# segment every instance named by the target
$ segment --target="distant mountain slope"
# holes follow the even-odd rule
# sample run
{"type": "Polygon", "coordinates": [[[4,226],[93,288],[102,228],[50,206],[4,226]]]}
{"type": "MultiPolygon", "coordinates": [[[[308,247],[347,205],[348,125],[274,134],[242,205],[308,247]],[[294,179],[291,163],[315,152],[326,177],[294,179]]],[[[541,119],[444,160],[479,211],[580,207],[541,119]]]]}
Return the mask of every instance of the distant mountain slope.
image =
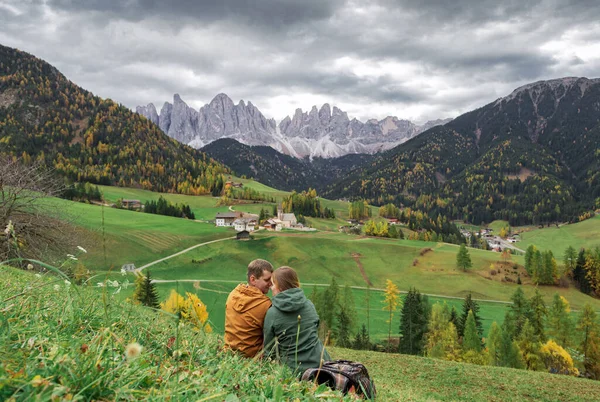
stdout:
{"type": "Polygon", "coordinates": [[[57,172],[72,179],[97,183],[141,187],[163,192],[201,193],[209,190],[218,174],[228,169],[208,158],[205,154],[168,137],[155,124],[109,99],[105,100],[98,97],[72,83],[54,67],[32,55],[0,45],[0,152],[23,158],[25,162],[35,158],[55,168],[57,172]]]}
{"type": "Polygon", "coordinates": [[[422,126],[390,116],[380,121],[371,118],[365,124],[355,119],[350,120],[347,114],[338,108],[325,104],[319,109],[314,105],[309,113],[297,108],[293,117],[286,117],[277,125],[274,119],[268,119],[250,102],[241,101],[236,106],[226,94],[219,94],[208,104],[202,107],[197,111],[186,104],[179,95],[175,93],[173,103],[165,102],[159,114],[153,104],[137,107],[136,111],[158,125],[165,133],[183,143],[199,148],[219,139],[230,138],[247,145],[269,146],[280,152],[299,158],[310,157],[334,158],[348,154],[365,153],[373,153],[392,148],[431,127],[447,123],[451,119],[431,121],[422,126]]]}
{"type": "Polygon", "coordinates": [[[544,223],[560,220],[577,220],[580,213],[592,208],[600,193],[600,79],[565,78],[533,83],[517,89],[510,95],[459,117],[442,127],[435,127],[407,142],[378,156],[369,166],[345,176],[329,186],[324,195],[330,197],[363,197],[374,203],[397,202],[477,223],[500,219],[508,220],[513,224],[544,223]]]}
{"type": "Polygon", "coordinates": [[[331,159],[317,158],[312,160],[295,158],[281,153],[268,146],[249,146],[232,139],[219,139],[201,149],[212,158],[230,167],[236,174],[254,178],[262,183],[275,188],[285,190],[295,190],[299,191],[315,187],[319,192],[327,184],[344,174],[372,159],[373,155],[359,154],[353,154],[331,159]]]}

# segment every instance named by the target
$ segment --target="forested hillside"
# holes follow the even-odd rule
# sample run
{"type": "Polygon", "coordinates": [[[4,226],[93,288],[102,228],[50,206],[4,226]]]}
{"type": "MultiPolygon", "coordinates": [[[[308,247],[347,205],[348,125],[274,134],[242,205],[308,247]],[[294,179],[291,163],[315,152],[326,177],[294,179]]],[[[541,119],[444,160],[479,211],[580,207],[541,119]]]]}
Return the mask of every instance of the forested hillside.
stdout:
{"type": "Polygon", "coordinates": [[[254,178],[262,183],[272,187],[288,191],[295,190],[299,191],[314,188],[320,191],[329,183],[352,170],[373,159],[374,155],[360,154],[352,154],[333,159],[316,158],[311,161],[307,158],[299,159],[281,153],[268,146],[249,146],[232,139],[220,139],[209,144],[201,149],[209,156],[231,168],[236,174],[254,178]]]}
{"type": "Polygon", "coordinates": [[[407,142],[379,156],[364,169],[356,170],[330,185],[323,195],[330,198],[363,198],[372,203],[380,205],[391,202],[470,221],[477,224],[498,219],[508,220],[512,225],[541,224],[559,221],[577,221],[587,211],[599,205],[600,189],[600,80],[566,78],[531,84],[516,90],[510,95],[459,117],[442,127],[436,127],[407,142]]]}
{"type": "Polygon", "coordinates": [[[55,68],[42,60],[21,51],[0,45],[0,153],[22,158],[25,163],[38,159],[73,181],[87,181],[95,183],[137,187],[158,191],[197,194],[210,191],[218,175],[229,170],[201,152],[173,140],[147,119],[108,99],[102,99],[72,83],[55,68]]]}

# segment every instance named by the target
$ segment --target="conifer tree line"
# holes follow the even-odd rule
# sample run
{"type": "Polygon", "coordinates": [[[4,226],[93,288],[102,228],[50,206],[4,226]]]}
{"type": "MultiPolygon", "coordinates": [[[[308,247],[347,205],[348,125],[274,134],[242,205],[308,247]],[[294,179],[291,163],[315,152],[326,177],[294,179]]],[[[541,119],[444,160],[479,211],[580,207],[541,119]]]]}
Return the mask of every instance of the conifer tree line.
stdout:
{"type": "Polygon", "coordinates": [[[395,218],[406,225],[409,229],[415,232],[409,239],[413,240],[440,241],[457,244],[465,243],[465,239],[460,232],[459,228],[445,216],[438,213],[433,219],[425,212],[409,208],[400,209],[393,204],[389,203],[379,208],[379,216],[386,218],[395,218]]]}
{"type": "MultiPolygon", "coordinates": [[[[423,356],[459,362],[523,369],[570,375],[583,375],[600,381],[600,319],[589,303],[578,314],[572,314],[568,300],[556,293],[550,304],[546,304],[539,289],[528,299],[519,285],[511,297],[511,304],[507,307],[502,325],[493,322],[485,338],[479,304],[468,294],[463,301],[461,310],[450,308],[446,302],[431,304],[427,296],[412,287],[401,300],[397,286],[387,280],[382,303],[386,315],[389,333],[385,341],[378,343],[371,341],[369,319],[364,323],[358,323],[354,298],[348,286],[341,288],[333,278],[331,284],[321,291],[314,287],[310,296],[321,319],[319,335],[336,346],[367,350],[375,350],[423,356]],[[399,312],[399,327],[394,318],[395,312],[399,312]]],[[[370,308],[370,292],[368,292],[363,304],[370,308]]]]}
{"type": "Polygon", "coordinates": [[[319,197],[318,197],[315,189],[310,189],[307,191],[303,191],[301,194],[294,191],[288,196],[283,198],[282,203],[282,208],[285,213],[293,213],[296,215],[302,215],[305,217],[314,217],[330,219],[335,219],[335,213],[333,209],[322,206],[319,197]]]}
{"type": "Polygon", "coordinates": [[[134,187],[155,191],[196,195],[209,193],[221,175],[229,173],[229,169],[211,159],[204,153],[182,144],[164,134],[157,125],[126,107],[110,100],[100,98],[74,84],[52,66],[37,58],[18,50],[0,46],[0,92],[14,90],[21,101],[0,109],[0,141],[3,154],[15,159],[21,159],[24,164],[40,163],[73,182],[134,187]],[[29,104],[36,107],[23,107],[29,104]]]}
{"type": "Polygon", "coordinates": [[[571,278],[582,293],[593,295],[600,296],[600,247],[588,250],[581,248],[578,253],[572,246],[567,247],[564,253],[562,266],[559,266],[551,251],[540,251],[534,245],[530,245],[526,250],[525,259],[525,268],[535,284],[546,285],[555,285],[564,278],[567,279],[571,278]]]}
{"type": "Polygon", "coordinates": [[[71,185],[67,186],[61,195],[61,198],[71,200],[84,202],[97,201],[103,201],[103,196],[99,189],[97,185],[93,185],[89,183],[83,183],[79,182],[71,185]]]}
{"type": "Polygon", "coordinates": [[[152,200],[148,201],[144,204],[143,212],[153,214],[163,215],[168,216],[185,218],[190,219],[195,219],[195,215],[191,210],[189,204],[174,204],[164,198],[161,195],[157,201],[152,200]]]}

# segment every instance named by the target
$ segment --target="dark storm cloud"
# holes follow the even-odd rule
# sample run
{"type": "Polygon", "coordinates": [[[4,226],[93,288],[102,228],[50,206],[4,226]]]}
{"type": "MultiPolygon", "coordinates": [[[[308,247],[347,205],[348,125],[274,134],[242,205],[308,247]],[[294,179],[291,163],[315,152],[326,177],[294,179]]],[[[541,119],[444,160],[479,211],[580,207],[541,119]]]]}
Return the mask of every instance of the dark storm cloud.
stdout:
{"type": "Polygon", "coordinates": [[[598,76],[600,61],[595,45],[600,42],[600,9],[592,0],[568,1],[553,0],[517,1],[352,0],[260,1],[236,0],[207,1],[100,0],[0,0],[0,43],[25,50],[54,64],[74,82],[102,96],[110,97],[131,107],[153,101],[158,108],[176,92],[196,108],[224,91],[237,102],[240,98],[251,101],[270,117],[281,118],[298,106],[306,110],[314,104],[325,101],[357,111],[364,117],[383,117],[389,114],[421,118],[448,117],[482,105],[528,82],[570,75],[598,76]]]}
{"type": "Polygon", "coordinates": [[[260,27],[280,28],[315,20],[327,19],[332,15],[336,8],[343,4],[342,0],[305,0],[299,1],[277,0],[130,0],[49,0],[48,5],[69,11],[91,11],[103,13],[116,17],[136,21],[140,21],[149,18],[156,18],[170,20],[181,23],[216,23],[220,21],[232,19],[251,26],[260,27]]]}

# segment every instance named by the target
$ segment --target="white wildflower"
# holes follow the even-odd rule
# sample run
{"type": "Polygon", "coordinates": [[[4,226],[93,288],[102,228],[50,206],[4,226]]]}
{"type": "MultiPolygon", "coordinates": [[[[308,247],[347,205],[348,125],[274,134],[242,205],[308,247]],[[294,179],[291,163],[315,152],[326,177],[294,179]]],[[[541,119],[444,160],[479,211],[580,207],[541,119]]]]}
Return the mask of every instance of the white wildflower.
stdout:
{"type": "Polygon", "coordinates": [[[106,281],[108,286],[111,287],[115,287],[113,288],[119,287],[119,285],[118,281],[114,281],[108,280],[106,281]]]}
{"type": "Polygon", "coordinates": [[[114,295],[119,294],[121,290],[121,287],[117,288],[117,290],[112,294],[114,295]]]}
{"type": "Polygon", "coordinates": [[[124,280],[126,281],[122,282],[121,286],[125,289],[127,289],[130,283],[129,284],[129,280],[124,280]]]}
{"type": "Polygon", "coordinates": [[[72,254],[67,254],[66,256],[69,258],[73,258],[76,257],[72,254]]]}
{"type": "Polygon", "coordinates": [[[33,270],[33,266],[31,263],[27,265],[27,270],[33,270]]]}
{"type": "Polygon", "coordinates": [[[64,282],[66,286],[70,286],[71,284],[71,282],[67,280],[64,281],[64,282]]]}
{"type": "Polygon", "coordinates": [[[78,249],[84,253],[87,253],[86,249],[85,249],[82,247],[81,246],[77,246],[78,249]]]}
{"type": "Polygon", "coordinates": [[[122,276],[126,276],[127,274],[126,270],[123,268],[122,267],[120,271],[122,276]]]}
{"type": "Polygon", "coordinates": [[[135,359],[140,356],[141,352],[142,352],[143,348],[139,343],[135,342],[134,342],[127,345],[125,351],[125,356],[127,360],[131,360],[135,359]]]}
{"type": "Polygon", "coordinates": [[[14,227],[12,223],[12,220],[9,220],[8,224],[7,224],[5,229],[4,232],[7,235],[5,236],[10,236],[10,234],[14,231],[14,227]]]}
{"type": "Polygon", "coordinates": [[[57,284],[54,285],[54,290],[56,291],[60,291],[60,286],[57,284]]]}
{"type": "Polygon", "coordinates": [[[104,287],[105,283],[104,285],[104,282],[98,282],[97,285],[97,287],[104,287]]]}
{"type": "Polygon", "coordinates": [[[38,273],[34,275],[36,276],[34,277],[38,278],[41,278],[42,276],[42,275],[38,273]]]}
{"type": "Polygon", "coordinates": [[[70,259],[74,261],[79,261],[77,260],[79,259],[74,256],[69,256],[70,259]]]}
{"type": "Polygon", "coordinates": [[[33,348],[33,347],[35,344],[35,337],[32,337],[28,339],[27,344],[29,348],[33,348]]]}

